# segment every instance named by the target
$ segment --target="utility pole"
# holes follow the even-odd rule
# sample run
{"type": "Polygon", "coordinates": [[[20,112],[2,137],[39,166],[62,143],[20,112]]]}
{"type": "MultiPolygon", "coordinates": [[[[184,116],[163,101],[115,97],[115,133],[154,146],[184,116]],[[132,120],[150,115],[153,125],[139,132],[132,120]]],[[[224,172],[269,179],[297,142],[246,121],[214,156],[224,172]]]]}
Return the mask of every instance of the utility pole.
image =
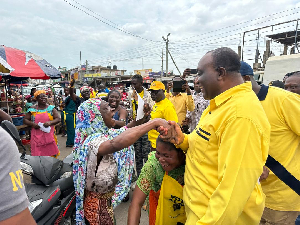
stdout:
{"type": "Polygon", "coordinates": [[[175,61],[172,56],[170,52],[167,53],[169,53],[172,60],[174,64],[180,75],[181,77],[181,73],[175,62],[175,61]]]}
{"type": "Polygon", "coordinates": [[[87,74],[88,61],[86,59],[86,66],[85,73],[87,74]]]}
{"type": "Polygon", "coordinates": [[[161,79],[163,76],[163,48],[162,50],[162,58],[161,56],[162,61],[161,72],[161,79]]]}
{"type": "Polygon", "coordinates": [[[258,29],[257,40],[257,44],[255,58],[255,63],[257,64],[258,63],[259,53],[258,45],[260,36],[259,31],[258,29]]]}
{"type": "Polygon", "coordinates": [[[80,69],[81,67],[81,50],[80,52],[80,69]]]}
{"type": "Polygon", "coordinates": [[[296,25],[295,38],[295,48],[294,46],[295,51],[294,51],[296,54],[296,47],[299,54],[299,51],[297,41],[298,25],[298,19],[296,25]]]}
{"type": "Polygon", "coordinates": [[[163,35],[162,37],[163,39],[166,43],[166,77],[168,73],[168,51],[169,53],[168,48],[169,39],[168,38],[170,34],[169,32],[166,39],[163,35]]]}

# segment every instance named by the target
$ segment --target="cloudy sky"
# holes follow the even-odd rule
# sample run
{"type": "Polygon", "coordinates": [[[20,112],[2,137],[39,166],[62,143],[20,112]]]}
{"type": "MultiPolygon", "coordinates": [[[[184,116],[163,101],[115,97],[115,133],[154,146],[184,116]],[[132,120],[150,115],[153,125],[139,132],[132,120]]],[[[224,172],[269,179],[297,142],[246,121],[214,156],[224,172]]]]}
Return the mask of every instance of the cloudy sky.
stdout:
{"type": "MultiPolygon", "coordinates": [[[[161,58],[163,48],[165,57],[165,43],[161,37],[169,34],[169,50],[181,72],[188,67],[195,69],[200,58],[209,50],[222,46],[227,46],[237,51],[238,45],[242,44],[243,32],[253,29],[295,19],[300,18],[300,2],[291,0],[266,0],[262,1],[254,0],[231,0],[227,1],[213,0],[120,0],[1,0],[0,5],[0,44],[25,50],[38,54],[56,67],[65,66],[69,69],[80,65],[80,50],[82,54],[82,63],[87,60],[90,65],[117,65],[119,69],[126,69],[128,74],[135,69],[152,69],[157,72],[161,70],[161,58]]],[[[289,30],[295,30],[296,22],[289,23],[261,30],[259,39],[257,39],[257,31],[246,33],[245,38],[244,59],[251,64],[253,60],[257,43],[262,53],[267,35],[289,30]]],[[[272,42],[273,51],[277,54],[283,50],[282,46],[272,42]]],[[[169,69],[178,74],[175,66],[169,56],[169,69]]]]}

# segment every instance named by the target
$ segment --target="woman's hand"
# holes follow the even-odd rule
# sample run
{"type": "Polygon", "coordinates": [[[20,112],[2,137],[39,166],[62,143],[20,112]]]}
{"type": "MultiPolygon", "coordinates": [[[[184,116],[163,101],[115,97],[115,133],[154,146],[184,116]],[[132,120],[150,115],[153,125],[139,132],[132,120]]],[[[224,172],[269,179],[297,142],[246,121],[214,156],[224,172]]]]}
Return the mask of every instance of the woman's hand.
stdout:
{"type": "Polygon", "coordinates": [[[73,77],[70,82],[70,86],[71,88],[74,87],[75,81],[75,79],[73,77]]]}
{"type": "Polygon", "coordinates": [[[51,122],[49,120],[47,123],[46,121],[43,125],[44,127],[48,127],[51,126],[51,122]]]}
{"type": "Polygon", "coordinates": [[[34,123],[33,124],[33,128],[36,129],[40,129],[40,126],[38,124],[34,123]]]}

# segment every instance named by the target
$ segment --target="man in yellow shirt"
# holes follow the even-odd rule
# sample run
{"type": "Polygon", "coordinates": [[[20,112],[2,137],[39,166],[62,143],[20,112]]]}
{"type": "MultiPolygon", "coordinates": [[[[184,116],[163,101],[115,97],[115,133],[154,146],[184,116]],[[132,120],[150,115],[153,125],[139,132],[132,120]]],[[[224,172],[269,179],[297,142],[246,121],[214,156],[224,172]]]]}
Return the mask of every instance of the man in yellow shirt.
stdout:
{"type": "Polygon", "coordinates": [[[170,93],[170,90],[173,82],[169,82],[171,83],[168,83],[166,98],[168,98],[174,106],[178,117],[178,121],[181,126],[184,119],[185,120],[187,112],[188,111],[194,111],[195,107],[194,102],[189,85],[186,82],[182,87],[182,89],[186,91],[186,93],[182,92],[176,92],[170,93]]]}
{"type": "MultiPolygon", "coordinates": [[[[151,93],[151,97],[153,101],[155,101],[151,114],[151,120],[152,120],[156,118],[160,118],[164,119],[168,121],[173,121],[177,123],[178,122],[178,118],[173,104],[165,97],[165,86],[162,82],[158,81],[153,81],[151,84],[149,89],[151,93]]],[[[156,130],[152,130],[148,132],[148,137],[151,144],[152,151],[156,150],[156,140],[159,134],[156,130]]]]}
{"type": "Polygon", "coordinates": [[[262,172],[268,154],[270,131],[270,125],[262,107],[251,87],[250,82],[245,84],[239,72],[240,68],[239,56],[232,50],[228,48],[219,48],[204,55],[198,65],[198,73],[201,90],[205,99],[210,99],[210,105],[203,113],[195,130],[189,135],[182,133],[179,126],[173,122],[171,129],[160,127],[161,137],[174,143],[187,152],[186,157],[185,183],[183,197],[187,218],[186,225],[220,224],[225,225],[241,224],[246,225],[258,225],[263,211],[265,198],[258,180],[262,172]]]}
{"type": "MultiPolygon", "coordinates": [[[[269,154],[272,157],[278,162],[290,173],[297,179],[300,180],[300,172],[299,168],[300,162],[300,124],[294,119],[299,118],[300,112],[300,97],[293,93],[272,86],[258,85],[253,76],[254,75],[251,66],[244,62],[241,62],[241,69],[240,71],[245,81],[251,81],[253,90],[259,99],[265,111],[271,126],[271,132],[269,154]]],[[[266,195],[266,205],[260,224],[294,224],[297,217],[300,213],[300,196],[295,192],[272,172],[270,172],[268,177],[264,180],[261,181],[261,183],[263,190],[266,195]]]]}

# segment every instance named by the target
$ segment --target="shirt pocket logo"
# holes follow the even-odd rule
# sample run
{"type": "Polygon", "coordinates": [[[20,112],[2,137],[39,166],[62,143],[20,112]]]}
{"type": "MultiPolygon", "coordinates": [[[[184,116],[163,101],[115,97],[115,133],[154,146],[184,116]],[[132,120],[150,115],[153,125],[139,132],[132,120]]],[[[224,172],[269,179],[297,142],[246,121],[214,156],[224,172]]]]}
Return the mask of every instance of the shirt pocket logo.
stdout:
{"type": "Polygon", "coordinates": [[[204,139],[204,140],[209,141],[210,139],[211,134],[208,132],[204,130],[199,127],[197,129],[196,127],[196,132],[198,135],[199,136],[204,139]]]}
{"type": "Polygon", "coordinates": [[[195,147],[195,152],[194,150],[191,154],[193,162],[194,161],[201,163],[206,159],[206,152],[208,148],[209,144],[209,141],[211,137],[211,134],[208,132],[199,127],[196,127],[195,132],[198,136],[197,144],[195,147]]]}

